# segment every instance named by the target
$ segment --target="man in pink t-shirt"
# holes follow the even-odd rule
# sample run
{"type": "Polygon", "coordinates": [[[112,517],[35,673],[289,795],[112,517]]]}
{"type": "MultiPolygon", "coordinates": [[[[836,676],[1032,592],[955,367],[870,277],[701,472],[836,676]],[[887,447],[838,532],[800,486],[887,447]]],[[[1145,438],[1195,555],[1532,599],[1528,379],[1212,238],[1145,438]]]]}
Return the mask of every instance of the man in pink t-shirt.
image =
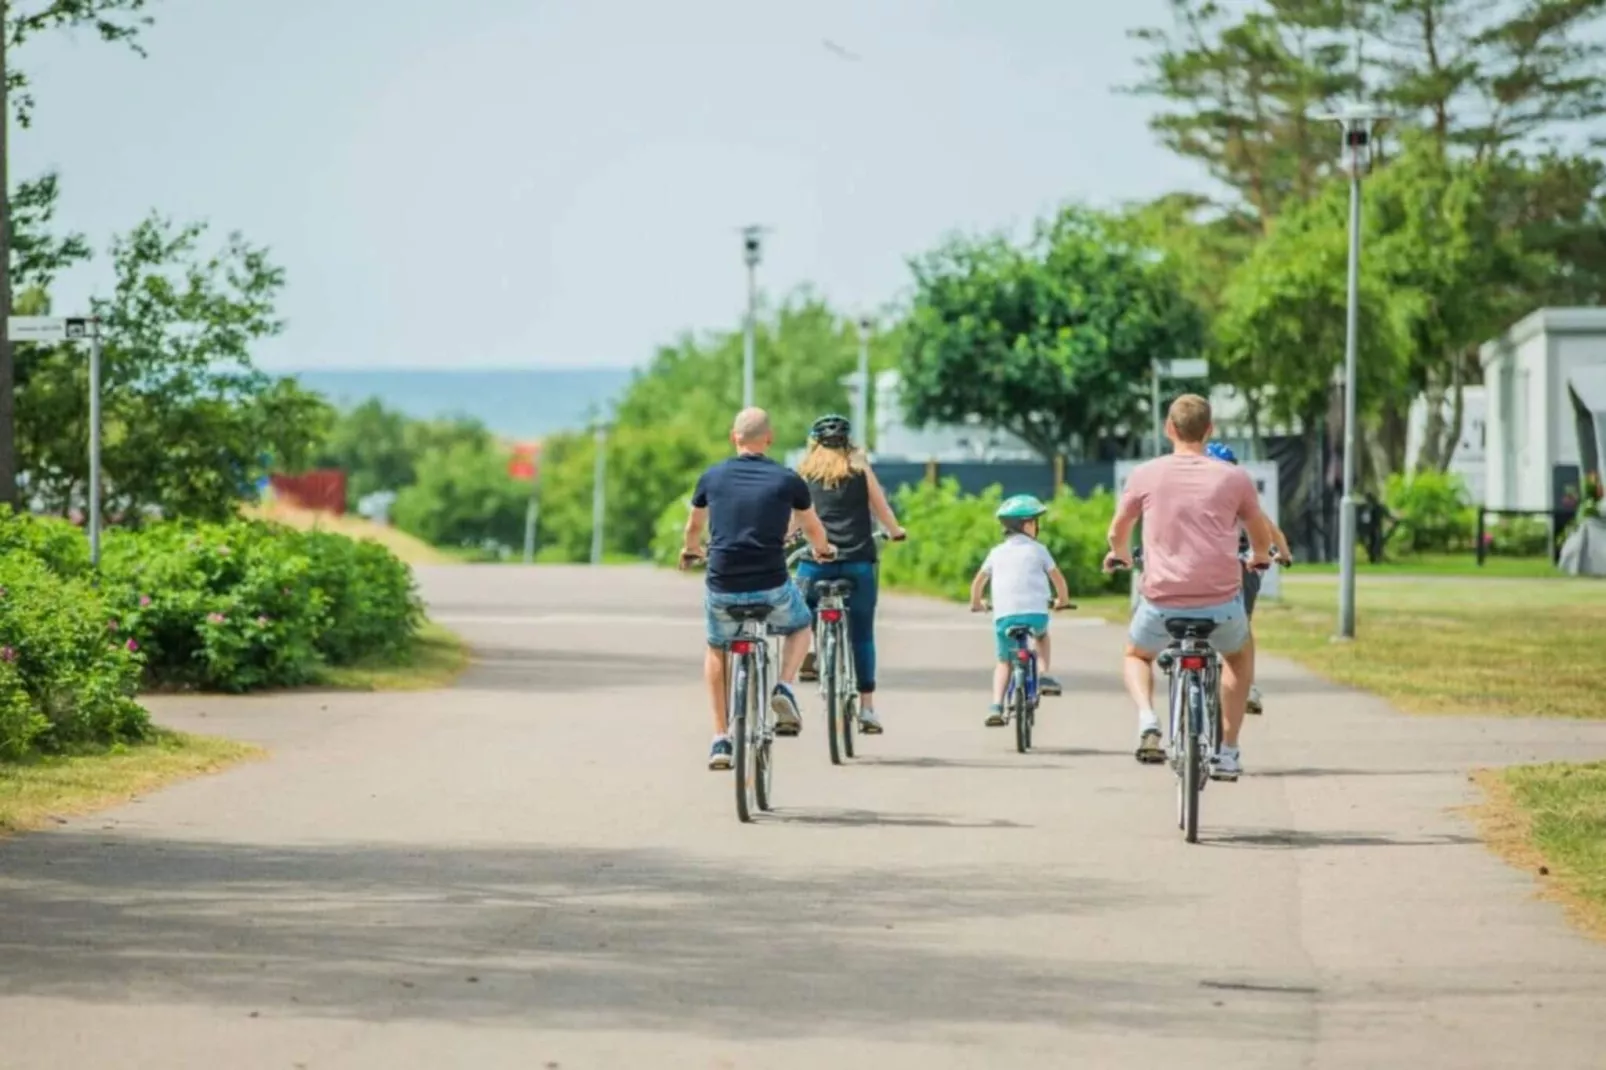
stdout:
{"type": "Polygon", "coordinates": [[[1164,624],[1169,617],[1211,619],[1217,623],[1209,642],[1222,655],[1224,666],[1221,674],[1223,739],[1210,772],[1214,779],[1235,780],[1241,771],[1238,738],[1245,713],[1252,668],[1248,620],[1242,598],[1242,567],[1238,556],[1240,524],[1250,537],[1252,569],[1269,566],[1270,530],[1250,477],[1241,468],[1220,464],[1207,456],[1204,449],[1213,429],[1209,403],[1199,395],[1183,395],[1171,405],[1165,430],[1175,452],[1141,465],[1129,479],[1110,530],[1106,568],[1131,567],[1131,535],[1141,518],[1144,562],[1140,599],[1131,620],[1123,677],[1139,712],[1139,761],[1162,762],[1160,727],[1153,705],[1152,661],[1171,641],[1164,624]]]}

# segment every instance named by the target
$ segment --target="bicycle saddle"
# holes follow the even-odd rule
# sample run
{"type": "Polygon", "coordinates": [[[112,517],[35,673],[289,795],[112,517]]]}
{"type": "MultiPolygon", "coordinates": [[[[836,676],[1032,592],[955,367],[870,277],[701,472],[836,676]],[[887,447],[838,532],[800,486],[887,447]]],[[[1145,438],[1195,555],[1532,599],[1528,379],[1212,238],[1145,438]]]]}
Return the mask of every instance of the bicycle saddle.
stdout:
{"type": "Polygon", "coordinates": [[[741,604],[724,607],[723,612],[732,619],[740,622],[759,621],[767,620],[775,608],[765,603],[755,603],[753,604],[741,604]]]}
{"type": "Polygon", "coordinates": [[[1174,639],[1180,640],[1191,639],[1200,640],[1207,639],[1218,626],[1218,622],[1210,619],[1177,617],[1165,619],[1166,632],[1174,639]]]}

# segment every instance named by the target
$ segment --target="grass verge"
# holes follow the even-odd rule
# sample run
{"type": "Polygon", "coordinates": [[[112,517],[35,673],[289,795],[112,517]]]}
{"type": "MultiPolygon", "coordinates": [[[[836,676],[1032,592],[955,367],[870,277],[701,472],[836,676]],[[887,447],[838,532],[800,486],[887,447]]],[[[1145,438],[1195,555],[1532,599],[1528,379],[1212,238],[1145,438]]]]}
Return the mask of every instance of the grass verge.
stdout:
{"type": "MultiPolygon", "coordinates": [[[[1552,579],[1565,579],[1547,556],[1527,557],[1488,556],[1483,566],[1479,566],[1474,555],[1470,551],[1462,553],[1419,554],[1372,564],[1363,557],[1358,561],[1358,574],[1363,575],[1497,577],[1552,579]]],[[[1300,564],[1298,568],[1300,574],[1336,574],[1338,570],[1336,562],[1300,564]]]]}
{"type": "Polygon", "coordinates": [[[1606,586],[1593,580],[1555,579],[1459,583],[1427,578],[1417,582],[1404,579],[1359,584],[1355,641],[1334,643],[1337,587],[1331,584],[1283,584],[1281,602],[1262,602],[1256,613],[1256,636],[1263,650],[1289,657],[1332,680],[1376,693],[1411,712],[1583,718],[1606,717],[1599,681],[1606,672],[1606,648],[1582,638],[1606,633],[1606,586]]]}
{"type": "Polygon", "coordinates": [[[468,666],[470,659],[467,647],[457,634],[444,626],[427,620],[408,649],[399,656],[388,658],[372,658],[352,665],[325,668],[320,676],[318,686],[340,690],[365,691],[414,691],[439,689],[450,685],[468,666]]]}
{"type": "Polygon", "coordinates": [[[1472,811],[1482,834],[1495,851],[1513,866],[1538,876],[1544,896],[1562,903],[1575,923],[1598,938],[1606,939],[1606,761],[1576,765],[1560,763],[1482,771],[1475,777],[1485,792],[1485,803],[1472,811]]]}
{"type": "Polygon", "coordinates": [[[61,756],[41,757],[18,763],[0,763],[0,835],[40,828],[60,819],[113,806],[173,782],[218,771],[234,763],[263,754],[260,748],[222,739],[161,731],[148,743],[61,756]]]}

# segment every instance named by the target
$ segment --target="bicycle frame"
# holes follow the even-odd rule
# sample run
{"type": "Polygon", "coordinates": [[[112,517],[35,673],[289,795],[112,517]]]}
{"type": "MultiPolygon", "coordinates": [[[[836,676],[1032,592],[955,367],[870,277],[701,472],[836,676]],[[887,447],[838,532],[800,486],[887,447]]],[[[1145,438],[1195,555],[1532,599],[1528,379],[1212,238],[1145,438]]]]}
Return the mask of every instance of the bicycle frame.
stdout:
{"type": "Polygon", "coordinates": [[[733,768],[735,774],[738,816],[744,823],[753,820],[755,810],[771,810],[771,747],[775,734],[770,718],[770,696],[774,686],[774,664],[767,625],[758,621],[741,621],[736,637],[730,642],[727,684],[727,705],[728,727],[735,749],[733,768]]]}
{"type": "Polygon", "coordinates": [[[854,757],[854,720],[857,715],[857,676],[854,662],[847,603],[850,596],[841,580],[823,582],[816,612],[814,643],[819,671],[819,688],[827,713],[827,735],[832,763],[840,765],[844,757],[854,757]]]}

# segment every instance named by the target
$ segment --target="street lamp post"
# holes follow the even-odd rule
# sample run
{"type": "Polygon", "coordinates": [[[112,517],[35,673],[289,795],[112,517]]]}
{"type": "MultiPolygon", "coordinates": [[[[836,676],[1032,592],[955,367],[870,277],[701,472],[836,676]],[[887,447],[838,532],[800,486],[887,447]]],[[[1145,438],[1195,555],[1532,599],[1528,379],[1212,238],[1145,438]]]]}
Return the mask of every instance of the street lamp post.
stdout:
{"type": "Polygon", "coordinates": [[[756,270],[761,258],[761,239],[765,229],[756,225],[750,225],[742,229],[744,258],[747,269],[748,290],[743,353],[743,408],[749,408],[755,405],[755,343],[757,295],[756,270]]]}
{"type": "Polygon", "coordinates": [[[601,565],[603,561],[603,545],[605,506],[605,492],[607,427],[600,424],[595,431],[595,446],[593,504],[593,524],[590,559],[592,565],[601,565]]]}
{"type": "Polygon", "coordinates": [[[1368,155],[1374,125],[1385,116],[1356,105],[1335,115],[1319,116],[1337,123],[1342,131],[1342,144],[1350,177],[1346,328],[1344,377],[1343,477],[1340,507],[1339,574],[1339,614],[1338,637],[1346,640],[1355,638],[1357,524],[1357,504],[1355,493],[1357,461],[1358,325],[1358,296],[1361,229],[1361,185],[1364,162],[1368,155]]]}

